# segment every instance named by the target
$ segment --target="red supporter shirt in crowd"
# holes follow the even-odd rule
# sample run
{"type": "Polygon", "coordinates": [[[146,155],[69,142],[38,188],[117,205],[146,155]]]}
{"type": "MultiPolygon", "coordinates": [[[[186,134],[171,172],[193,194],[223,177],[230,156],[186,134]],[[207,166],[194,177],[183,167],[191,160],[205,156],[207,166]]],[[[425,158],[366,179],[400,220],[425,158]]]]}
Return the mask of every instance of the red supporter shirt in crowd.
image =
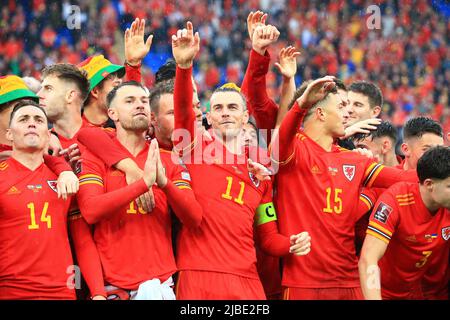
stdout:
{"type": "Polygon", "coordinates": [[[13,158],[9,159],[0,163],[0,214],[1,218],[0,229],[0,299],[75,299],[75,290],[69,288],[67,284],[69,279],[73,274],[69,271],[73,264],[67,229],[67,218],[70,200],[58,199],[56,188],[57,177],[44,163],[32,171],[24,166],[13,158]]]}
{"type": "Polygon", "coordinates": [[[388,189],[379,199],[371,216],[367,233],[385,242],[388,246],[384,255],[378,263],[381,270],[382,299],[423,299],[422,282],[423,277],[434,261],[440,261],[444,263],[448,263],[449,252],[448,241],[450,237],[450,210],[442,208],[432,215],[422,200],[419,189],[419,184],[413,183],[400,182],[388,189]]]}
{"type": "MultiPolygon", "coordinates": [[[[108,166],[93,154],[86,150],[83,156],[82,171],[79,176],[80,180],[80,190],[78,196],[80,208],[83,215],[90,224],[94,224],[94,239],[98,249],[102,263],[106,283],[125,289],[136,290],[141,283],[154,278],[158,278],[163,282],[176,271],[176,267],[172,249],[171,232],[171,219],[168,209],[168,202],[165,193],[155,185],[152,189],[155,198],[156,206],[149,214],[136,205],[135,198],[149,190],[142,179],[132,184],[127,186],[125,176],[122,172],[108,166]]],[[[168,178],[178,189],[190,189],[190,178],[188,173],[179,165],[172,162],[170,153],[161,151],[161,158],[168,178]]],[[[143,169],[148,153],[148,144],[135,158],[122,146],[118,140],[114,139],[111,143],[136,162],[139,167],[143,169]]]]}

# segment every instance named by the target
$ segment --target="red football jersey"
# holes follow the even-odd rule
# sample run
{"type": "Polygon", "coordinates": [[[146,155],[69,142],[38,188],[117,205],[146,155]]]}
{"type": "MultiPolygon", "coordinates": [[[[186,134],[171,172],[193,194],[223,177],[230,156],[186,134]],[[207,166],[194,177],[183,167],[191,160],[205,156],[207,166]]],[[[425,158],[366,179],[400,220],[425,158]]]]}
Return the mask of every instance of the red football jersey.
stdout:
{"type": "MultiPolygon", "coordinates": [[[[430,265],[424,276],[422,280],[422,286],[423,294],[425,299],[429,299],[436,300],[434,299],[444,300],[448,299],[448,284],[450,277],[450,273],[448,260],[445,260],[445,257],[442,257],[441,261],[435,259],[429,263],[430,265]]],[[[395,167],[404,170],[406,159],[399,158],[399,164],[395,167]]]]}
{"type": "Polygon", "coordinates": [[[424,275],[430,267],[437,261],[447,264],[449,251],[448,242],[450,235],[450,211],[441,207],[433,216],[426,207],[421,198],[418,183],[399,182],[388,189],[379,199],[371,216],[367,233],[389,244],[384,255],[380,261],[382,294],[383,299],[424,299],[421,284],[424,275]]]}
{"type": "Polygon", "coordinates": [[[73,261],[68,238],[67,225],[67,213],[69,208],[70,200],[63,200],[57,198],[56,184],[57,176],[44,164],[32,171],[24,166],[13,158],[0,162],[0,299],[75,299],[75,290],[68,287],[71,281],[73,261]]]}
{"type": "Polygon", "coordinates": [[[245,153],[239,156],[230,153],[221,142],[215,139],[211,141],[203,141],[199,135],[194,143],[195,147],[192,153],[195,159],[193,164],[186,162],[187,167],[192,178],[192,187],[196,198],[203,208],[203,219],[199,229],[182,228],[179,237],[177,262],[180,270],[197,270],[223,272],[257,279],[256,256],[253,234],[256,209],[262,204],[272,202],[272,185],[270,181],[259,182],[247,169],[247,158],[245,153]],[[225,159],[231,160],[231,164],[224,164],[225,159]],[[203,152],[207,149],[211,152],[203,152]]]}
{"type": "Polygon", "coordinates": [[[295,139],[295,151],[284,163],[280,163],[280,168],[276,179],[277,191],[275,198],[279,219],[280,232],[285,235],[297,234],[302,231],[308,231],[311,237],[312,245],[311,251],[308,255],[299,257],[291,255],[285,259],[283,274],[283,285],[287,287],[319,288],[342,287],[359,287],[359,277],[354,243],[355,223],[362,216],[358,211],[360,193],[363,185],[370,186],[384,167],[367,158],[353,152],[345,151],[334,145],[331,152],[326,151],[303,133],[298,133],[295,139]]]}
{"type": "MultiPolygon", "coordinates": [[[[176,267],[172,249],[171,232],[171,219],[168,209],[168,204],[166,196],[162,190],[155,185],[152,189],[155,197],[156,207],[149,214],[136,205],[135,199],[137,195],[144,193],[146,188],[144,183],[144,188],[137,192],[136,196],[125,193],[117,194],[117,202],[122,201],[126,204],[115,210],[111,209],[104,218],[95,224],[94,231],[94,239],[97,245],[104,272],[105,282],[124,289],[136,290],[142,282],[155,278],[165,281],[172,274],[176,271],[176,267]],[[130,201],[123,201],[128,196],[130,201]]],[[[80,190],[78,196],[81,212],[88,222],[92,220],[88,217],[90,208],[85,205],[85,199],[108,193],[117,192],[127,187],[125,176],[122,172],[109,167],[87,150],[83,155],[83,162],[82,171],[79,176],[80,180],[80,190]]],[[[161,151],[161,159],[165,168],[167,177],[180,189],[186,188],[190,189],[189,175],[181,166],[172,162],[170,153],[161,151]]],[[[112,143],[135,161],[140,168],[144,168],[148,152],[148,144],[135,158],[116,138],[112,143]]]]}

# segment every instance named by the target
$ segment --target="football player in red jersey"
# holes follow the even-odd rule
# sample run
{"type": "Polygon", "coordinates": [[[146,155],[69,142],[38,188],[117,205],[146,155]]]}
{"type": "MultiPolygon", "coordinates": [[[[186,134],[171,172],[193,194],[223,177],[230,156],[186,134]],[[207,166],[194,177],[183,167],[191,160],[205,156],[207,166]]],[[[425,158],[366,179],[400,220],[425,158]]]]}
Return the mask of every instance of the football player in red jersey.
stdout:
{"type": "Polygon", "coordinates": [[[404,170],[415,169],[418,161],[425,151],[434,146],[444,144],[444,136],[442,128],[440,124],[432,119],[424,117],[418,117],[408,120],[405,124],[403,130],[403,139],[404,141],[401,146],[401,149],[405,157],[404,161],[397,167],[404,169],[404,170]]]}
{"type": "Polygon", "coordinates": [[[362,289],[366,299],[425,299],[422,280],[426,273],[433,265],[433,261],[438,261],[446,266],[448,262],[448,241],[450,234],[450,147],[438,146],[428,150],[418,161],[417,168],[420,183],[411,183],[401,182],[394,185],[381,195],[371,216],[366,238],[363,247],[359,264],[359,269],[362,289]]]}
{"type": "MultiPolygon", "coordinates": [[[[415,169],[419,158],[431,147],[444,144],[444,137],[441,125],[437,122],[429,118],[423,117],[416,117],[407,121],[403,130],[403,135],[404,141],[401,148],[405,156],[404,160],[398,167],[405,170],[410,169],[415,169]]],[[[437,299],[444,300],[448,299],[448,283],[450,276],[450,272],[448,264],[448,253],[446,257],[441,255],[441,261],[433,260],[422,281],[423,285],[424,299],[437,299]]]]}
{"type": "MultiPolygon", "coordinates": [[[[89,85],[85,71],[79,69],[75,66],[70,64],[58,64],[47,66],[42,73],[43,80],[41,89],[37,94],[39,98],[39,103],[46,111],[50,121],[53,123],[53,131],[58,137],[63,148],[65,148],[77,143],[83,153],[83,146],[77,142],[77,135],[81,127],[88,124],[82,120],[81,113],[81,109],[84,101],[88,93],[89,85]]],[[[103,299],[106,295],[104,289],[102,271],[99,256],[92,237],[90,227],[82,217],[79,211],[75,197],[72,201],[69,217],[70,236],[73,241],[74,250],[84,278],[91,292],[90,296],[96,299],[103,299]]]]}
{"type": "Polygon", "coordinates": [[[375,158],[383,165],[391,167],[395,167],[399,165],[399,157],[397,157],[395,148],[397,141],[397,130],[389,121],[383,121],[377,126],[375,130],[370,131],[367,133],[358,134],[353,136],[353,141],[356,147],[370,150],[375,158]]]}
{"type": "Polygon", "coordinates": [[[278,133],[272,143],[272,159],[280,165],[276,181],[277,185],[276,202],[280,214],[279,221],[281,233],[286,235],[294,233],[299,228],[308,230],[317,247],[301,260],[294,256],[286,256],[283,272],[283,283],[286,299],[361,299],[362,295],[359,284],[359,278],[354,243],[354,229],[355,223],[363,213],[358,211],[359,197],[361,187],[386,187],[402,179],[416,181],[417,177],[415,172],[405,173],[397,169],[387,168],[366,157],[339,148],[335,143],[336,139],[345,135],[343,122],[346,115],[345,104],[335,87],[334,78],[327,76],[310,83],[303,94],[296,101],[283,120],[278,133]],[[305,129],[298,131],[303,123],[305,129]]]}
{"type": "MultiPolygon", "coordinates": [[[[394,166],[401,169],[416,169],[418,159],[429,149],[435,146],[444,144],[443,130],[439,123],[429,118],[423,117],[416,117],[407,121],[403,129],[404,141],[402,145],[402,150],[405,155],[405,159],[399,164],[394,161],[389,161],[388,158],[394,159],[395,154],[391,150],[391,156],[385,155],[382,163],[389,166],[394,166]]],[[[429,267],[422,280],[423,284],[424,299],[448,299],[448,288],[447,283],[450,275],[449,268],[446,262],[449,257],[442,255],[441,257],[442,261],[432,260],[429,267]]],[[[361,147],[366,147],[376,154],[383,153],[383,149],[389,149],[389,143],[386,138],[382,139],[380,130],[384,131],[383,128],[383,123],[377,130],[373,131],[369,134],[361,141],[356,143],[361,147]]],[[[393,133],[394,128],[389,129],[393,133]]]]}
{"type": "Polygon", "coordinates": [[[131,299],[175,299],[171,286],[173,284],[171,276],[176,270],[175,259],[172,251],[171,230],[171,219],[168,209],[169,205],[186,227],[195,231],[202,220],[202,209],[197,202],[191,189],[189,173],[180,165],[171,161],[171,152],[161,152],[161,159],[156,140],[150,145],[146,142],[145,136],[150,118],[149,98],[146,89],[137,82],[125,82],[113,89],[108,95],[107,100],[109,115],[116,125],[116,138],[111,142],[117,147],[127,153],[129,158],[133,159],[144,172],[143,178],[128,186],[123,173],[108,166],[87,150],[83,156],[83,168],[80,177],[79,203],[82,214],[89,223],[95,225],[94,237],[100,256],[108,292],[113,291],[116,295],[118,290],[128,291],[131,299]],[[147,192],[150,187],[154,190],[157,207],[150,213],[137,206],[134,200],[138,195],[147,192]],[[156,180],[157,186],[153,186],[156,180]]]}
{"type": "Polygon", "coordinates": [[[25,101],[18,104],[11,113],[9,128],[7,132],[7,139],[12,142],[12,153],[11,157],[0,163],[0,241],[1,245],[0,256],[0,299],[75,299],[75,289],[68,286],[71,268],[73,264],[67,231],[67,216],[70,200],[60,199],[55,188],[56,176],[44,163],[43,156],[49,142],[50,136],[47,119],[45,111],[32,101],[25,101]]]}
{"type": "Polygon", "coordinates": [[[241,129],[248,119],[244,98],[237,89],[228,87],[217,89],[211,97],[211,110],[207,117],[211,127],[211,139],[203,139],[202,133],[196,129],[195,115],[192,109],[192,99],[193,91],[191,78],[193,61],[199,50],[200,41],[198,34],[194,35],[192,23],[188,22],[186,29],[178,30],[177,34],[172,36],[172,49],[177,64],[174,99],[175,115],[174,148],[183,158],[192,177],[192,186],[197,199],[203,208],[203,220],[198,230],[182,229],[180,234],[177,261],[180,271],[177,287],[177,298],[182,299],[265,299],[265,294],[256,270],[256,257],[253,237],[254,223],[259,236],[262,248],[274,255],[306,255],[310,250],[310,239],[307,233],[296,233],[289,238],[278,234],[276,223],[276,215],[272,201],[272,185],[270,180],[257,180],[249,169],[248,158],[241,145],[241,129]]]}
{"type": "Polygon", "coordinates": [[[383,104],[383,99],[381,91],[375,84],[364,81],[357,81],[348,86],[348,98],[349,102],[346,107],[348,114],[345,119],[345,126],[347,127],[364,120],[378,118],[381,113],[381,108],[383,104]]]}

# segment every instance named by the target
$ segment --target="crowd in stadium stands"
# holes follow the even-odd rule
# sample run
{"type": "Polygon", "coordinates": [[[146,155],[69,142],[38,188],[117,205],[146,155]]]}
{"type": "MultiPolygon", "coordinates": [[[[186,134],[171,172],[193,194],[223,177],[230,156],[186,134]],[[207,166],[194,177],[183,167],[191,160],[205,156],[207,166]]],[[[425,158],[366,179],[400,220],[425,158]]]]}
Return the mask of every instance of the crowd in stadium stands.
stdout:
{"type": "MultiPolygon", "coordinates": [[[[244,22],[249,11],[259,8],[270,14],[269,23],[278,27],[281,33],[279,41],[271,51],[272,63],[276,61],[280,49],[288,45],[293,45],[302,52],[298,60],[297,87],[304,80],[313,79],[326,74],[336,75],[348,84],[361,78],[379,84],[385,98],[384,117],[399,127],[410,117],[418,115],[427,115],[440,122],[447,131],[450,127],[450,110],[448,106],[450,75],[450,62],[448,10],[443,1],[410,0],[346,1],[266,0],[222,0],[171,1],[155,0],[119,0],[75,1],[80,11],[81,29],[68,29],[67,21],[73,18],[72,1],[10,0],[0,10],[0,74],[14,74],[39,78],[43,66],[58,62],[78,63],[94,53],[102,53],[114,63],[123,63],[123,31],[136,17],[148,19],[146,34],[155,34],[151,52],[144,61],[143,80],[149,88],[154,81],[154,73],[171,55],[170,36],[189,18],[197,26],[202,40],[201,51],[194,72],[204,109],[213,89],[226,82],[241,83],[246,67],[251,46],[244,22]],[[381,29],[369,30],[366,24],[370,14],[366,13],[367,6],[377,3],[381,11],[381,29]]],[[[271,97],[278,98],[281,75],[272,67],[268,76],[268,90],[271,97]]]]}

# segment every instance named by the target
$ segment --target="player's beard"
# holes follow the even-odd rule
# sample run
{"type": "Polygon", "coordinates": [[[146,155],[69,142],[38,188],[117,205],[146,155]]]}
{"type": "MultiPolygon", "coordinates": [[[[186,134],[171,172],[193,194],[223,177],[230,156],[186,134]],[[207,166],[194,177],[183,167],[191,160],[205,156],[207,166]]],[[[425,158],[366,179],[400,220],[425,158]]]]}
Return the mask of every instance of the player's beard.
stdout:
{"type": "Polygon", "coordinates": [[[144,117],[140,117],[136,118],[132,118],[131,121],[127,122],[121,122],[122,127],[126,130],[133,131],[145,131],[148,129],[149,125],[149,123],[148,118],[144,117]]]}

